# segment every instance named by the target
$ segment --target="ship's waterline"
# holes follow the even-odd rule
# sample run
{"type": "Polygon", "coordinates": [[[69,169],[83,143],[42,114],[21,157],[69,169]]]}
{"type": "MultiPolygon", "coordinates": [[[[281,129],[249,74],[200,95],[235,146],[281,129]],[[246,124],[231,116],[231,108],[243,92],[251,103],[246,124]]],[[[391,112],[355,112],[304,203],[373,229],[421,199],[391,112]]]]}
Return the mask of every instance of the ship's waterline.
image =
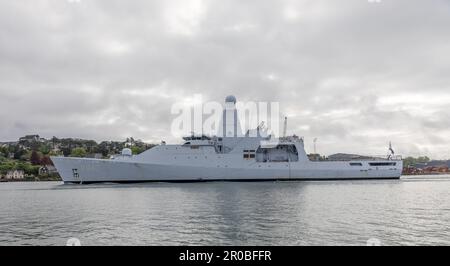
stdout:
{"type": "Polygon", "coordinates": [[[388,158],[374,157],[363,158],[347,161],[310,161],[305,151],[303,139],[294,135],[275,138],[266,132],[262,126],[252,130],[248,130],[244,136],[239,134],[242,130],[237,117],[236,100],[235,96],[227,96],[220,129],[221,135],[211,137],[203,135],[185,137],[183,143],[178,145],[168,145],[164,143],[138,155],[132,155],[130,149],[125,149],[120,156],[107,160],[76,158],[51,157],[65,183],[128,182],[165,181],[169,182],[192,181],[259,181],[282,180],[312,180],[399,179],[402,169],[402,159],[391,154],[388,158]]]}

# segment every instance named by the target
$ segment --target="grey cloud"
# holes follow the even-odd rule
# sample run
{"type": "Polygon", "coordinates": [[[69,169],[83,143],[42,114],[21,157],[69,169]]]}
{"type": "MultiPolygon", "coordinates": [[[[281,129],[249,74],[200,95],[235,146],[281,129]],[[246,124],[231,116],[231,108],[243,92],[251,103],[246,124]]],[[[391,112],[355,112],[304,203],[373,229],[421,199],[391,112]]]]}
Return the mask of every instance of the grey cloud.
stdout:
{"type": "Polygon", "coordinates": [[[449,112],[445,103],[427,99],[427,95],[435,95],[432,99],[449,97],[450,45],[450,2],[442,0],[425,1],[413,0],[383,1],[377,4],[362,0],[334,1],[330,0],[298,1],[123,1],[82,0],[78,4],[66,1],[38,0],[30,2],[2,0],[0,4],[0,105],[1,139],[12,140],[28,133],[38,133],[44,136],[69,136],[93,139],[120,139],[130,135],[150,141],[177,140],[168,136],[171,122],[170,106],[178,100],[200,92],[206,100],[222,101],[227,94],[235,94],[240,101],[280,101],[282,112],[289,113],[289,132],[304,135],[310,150],[313,137],[319,137],[320,153],[330,153],[342,150],[363,153],[383,153],[388,141],[393,141],[400,153],[415,155],[424,154],[440,158],[450,157],[449,112]],[[419,105],[409,99],[413,97],[424,97],[419,105]],[[385,103],[395,98],[396,104],[385,103]]]}

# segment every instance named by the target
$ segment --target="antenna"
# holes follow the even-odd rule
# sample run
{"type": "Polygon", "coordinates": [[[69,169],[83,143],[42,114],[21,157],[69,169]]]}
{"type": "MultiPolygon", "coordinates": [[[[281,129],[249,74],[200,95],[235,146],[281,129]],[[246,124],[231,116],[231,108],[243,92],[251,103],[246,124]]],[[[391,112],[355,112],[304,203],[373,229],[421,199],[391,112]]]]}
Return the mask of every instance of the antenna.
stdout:
{"type": "Polygon", "coordinates": [[[284,124],[283,133],[283,137],[286,137],[287,129],[287,119],[289,118],[285,117],[284,124]]]}
{"type": "Polygon", "coordinates": [[[388,158],[389,159],[391,159],[395,154],[394,150],[393,150],[391,141],[389,142],[389,146],[388,153],[389,151],[388,158]]]}
{"type": "Polygon", "coordinates": [[[316,149],[316,144],[318,139],[316,138],[315,137],[313,141],[314,145],[314,154],[317,154],[316,149]]]}

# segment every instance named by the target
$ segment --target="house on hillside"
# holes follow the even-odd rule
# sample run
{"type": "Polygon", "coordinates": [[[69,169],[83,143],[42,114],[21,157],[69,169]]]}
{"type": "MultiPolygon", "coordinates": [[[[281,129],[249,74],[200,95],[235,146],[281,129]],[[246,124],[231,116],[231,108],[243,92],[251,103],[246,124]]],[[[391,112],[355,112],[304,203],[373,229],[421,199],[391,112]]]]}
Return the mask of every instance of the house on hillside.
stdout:
{"type": "Polygon", "coordinates": [[[32,142],[36,142],[41,140],[40,136],[38,135],[26,135],[26,136],[19,138],[19,142],[27,142],[25,141],[32,142]]]}
{"type": "Polygon", "coordinates": [[[450,171],[450,160],[432,160],[432,161],[425,163],[417,163],[410,167],[413,168],[422,170],[422,173],[428,174],[439,173],[449,173],[450,171]]]}
{"type": "Polygon", "coordinates": [[[25,178],[25,174],[23,170],[11,170],[9,171],[8,171],[4,178],[4,179],[9,180],[20,180],[25,178]]]}

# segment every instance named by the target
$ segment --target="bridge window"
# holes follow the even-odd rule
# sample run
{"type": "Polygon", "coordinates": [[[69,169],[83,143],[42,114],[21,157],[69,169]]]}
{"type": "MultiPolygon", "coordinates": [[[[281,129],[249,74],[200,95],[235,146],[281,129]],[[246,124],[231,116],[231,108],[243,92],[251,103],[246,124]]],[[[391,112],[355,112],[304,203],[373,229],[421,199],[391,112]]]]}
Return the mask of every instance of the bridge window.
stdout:
{"type": "Polygon", "coordinates": [[[297,150],[295,146],[296,145],[288,144],[286,145],[278,145],[275,147],[270,147],[266,148],[260,147],[256,150],[256,161],[259,162],[292,162],[299,161],[299,158],[297,150]]]}
{"type": "Polygon", "coordinates": [[[362,163],[350,163],[350,166],[362,166],[362,163]]]}
{"type": "Polygon", "coordinates": [[[396,166],[396,162],[378,162],[376,163],[369,163],[370,166],[396,166]]]}

